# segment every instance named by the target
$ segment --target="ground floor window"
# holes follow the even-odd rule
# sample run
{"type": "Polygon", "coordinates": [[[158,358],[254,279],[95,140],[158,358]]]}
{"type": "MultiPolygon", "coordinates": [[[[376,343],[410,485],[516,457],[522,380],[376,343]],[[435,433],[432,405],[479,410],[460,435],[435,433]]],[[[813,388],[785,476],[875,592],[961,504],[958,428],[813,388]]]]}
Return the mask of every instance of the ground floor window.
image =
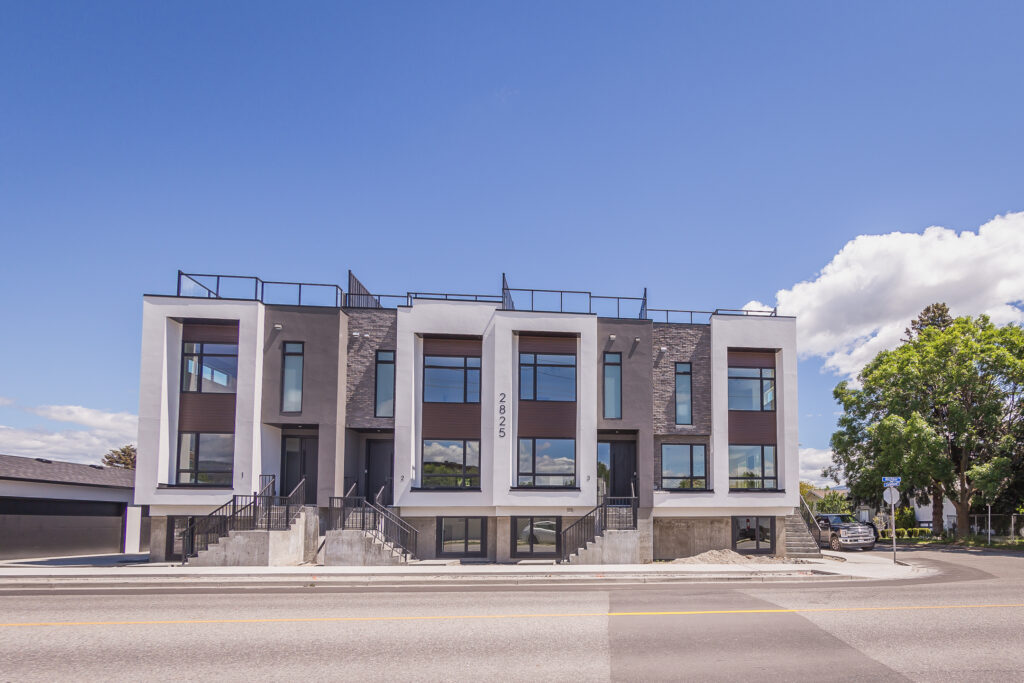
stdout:
{"type": "Polygon", "coordinates": [[[233,486],[234,434],[182,432],[179,436],[177,484],[202,485],[228,487],[233,486]]]}
{"type": "Polygon", "coordinates": [[[764,516],[733,516],[732,521],[732,548],[739,553],[763,553],[770,554],[774,552],[775,527],[775,518],[764,516]]]}
{"type": "Polygon", "coordinates": [[[561,517],[553,516],[533,516],[529,517],[511,517],[512,541],[511,554],[515,557],[530,557],[557,556],[560,546],[561,517]]]}
{"type": "Polygon", "coordinates": [[[483,517],[437,517],[437,556],[442,557],[486,557],[486,535],[487,519],[483,517]]]}

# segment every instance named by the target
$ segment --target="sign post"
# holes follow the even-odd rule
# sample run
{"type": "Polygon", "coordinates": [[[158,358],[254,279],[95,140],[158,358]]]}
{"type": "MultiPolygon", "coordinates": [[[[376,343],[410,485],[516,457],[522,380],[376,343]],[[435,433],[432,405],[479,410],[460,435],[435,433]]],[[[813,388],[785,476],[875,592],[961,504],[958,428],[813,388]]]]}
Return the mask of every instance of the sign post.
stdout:
{"type": "Polygon", "coordinates": [[[893,563],[897,564],[896,555],[895,515],[895,504],[899,497],[897,488],[901,481],[901,477],[883,477],[882,479],[885,486],[884,497],[885,502],[889,503],[891,507],[891,530],[893,553],[893,563]]]}

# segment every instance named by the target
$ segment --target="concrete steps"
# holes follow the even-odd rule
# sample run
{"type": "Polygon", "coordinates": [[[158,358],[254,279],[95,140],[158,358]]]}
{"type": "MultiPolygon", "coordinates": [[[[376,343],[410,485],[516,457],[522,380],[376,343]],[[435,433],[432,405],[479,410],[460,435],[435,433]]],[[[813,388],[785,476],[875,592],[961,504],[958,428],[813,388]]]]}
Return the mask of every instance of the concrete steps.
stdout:
{"type": "Polygon", "coordinates": [[[808,529],[801,515],[793,514],[785,517],[785,548],[784,553],[786,557],[803,558],[820,558],[821,554],[819,546],[808,529]]]}
{"type": "Polygon", "coordinates": [[[304,556],[304,541],[303,534],[306,521],[306,512],[302,510],[287,530],[271,530],[259,529],[248,531],[232,531],[204,550],[200,550],[195,557],[189,559],[188,564],[194,566],[287,566],[303,564],[304,556]]]}
{"type": "Polygon", "coordinates": [[[622,564],[638,564],[642,562],[640,550],[641,532],[635,529],[627,530],[606,530],[593,541],[578,549],[568,557],[568,563],[580,565],[622,564]]]}
{"type": "Polygon", "coordinates": [[[375,533],[359,530],[331,530],[326,535],[322,553],[322,563],[326,566],[395,566],[408,564],[410,558],[408,554],[400,551],[388,543],[384,543],[375,533]]]}

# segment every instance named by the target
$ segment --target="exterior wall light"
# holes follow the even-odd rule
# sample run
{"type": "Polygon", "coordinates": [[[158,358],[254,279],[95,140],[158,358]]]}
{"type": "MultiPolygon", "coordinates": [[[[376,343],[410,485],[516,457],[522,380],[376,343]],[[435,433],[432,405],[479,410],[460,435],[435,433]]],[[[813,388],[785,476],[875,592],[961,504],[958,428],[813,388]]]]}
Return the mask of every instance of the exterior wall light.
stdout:
{"type": "Polygon", "coordinates": [[[273,325],[273,329],[279,331],[283,329],[283,324],[281,323],[274,323],[273,325]]]}
{"type": "Polygon", "coordinates": [[[352,336],[355,337],[359,337],[360,335],[360,333],[356,331],[354,332],[352,332],[352,336]]]}
{"type": "Polygon", "coordinates": [[[616,339],[616,335],[614,334],[609,334],[609,340],[613,341],[616,339]]]}
{"type": "Polygon", "coordinates": [[[668,348],[665,346],[661,346],[659,350],[663,353],[667,352],[668,348]]]}

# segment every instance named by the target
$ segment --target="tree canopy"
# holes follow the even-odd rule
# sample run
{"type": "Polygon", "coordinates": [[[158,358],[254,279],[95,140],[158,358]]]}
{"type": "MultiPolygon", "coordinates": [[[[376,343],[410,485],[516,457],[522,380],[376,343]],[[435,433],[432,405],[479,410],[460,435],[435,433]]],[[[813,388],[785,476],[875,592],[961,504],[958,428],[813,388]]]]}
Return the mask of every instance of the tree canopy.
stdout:
{"type": "Polygon", "coordinates": [[[128,444],[118,449],[112,449],[102,458],[102,464],[106,466],[123,468],[128,469],[136,469],[136,447],[132,444],[128,444]]]}
{"type": "Polygon", "coordinates": [[[958,511],[958,535],[967,535],[968,517],[972,498],[994,499],[1020,469],[1024,451],[1022,407],[1024,388],[1024,330],[1015,325],[995,326],[987,316],[950,319],[944,305],[937,304],[927,307],[908,329],[908,340],[893,350],[880,352],[858,375],[859,388],[842,381],[833,392],[844,410],[832,439],[833,463],[824,474],[847,482],[855,499],[881,504],[883,475],[902,475],[901,493],[905,499],[931,495],[934,502],[948,496],[958,511]]]}

